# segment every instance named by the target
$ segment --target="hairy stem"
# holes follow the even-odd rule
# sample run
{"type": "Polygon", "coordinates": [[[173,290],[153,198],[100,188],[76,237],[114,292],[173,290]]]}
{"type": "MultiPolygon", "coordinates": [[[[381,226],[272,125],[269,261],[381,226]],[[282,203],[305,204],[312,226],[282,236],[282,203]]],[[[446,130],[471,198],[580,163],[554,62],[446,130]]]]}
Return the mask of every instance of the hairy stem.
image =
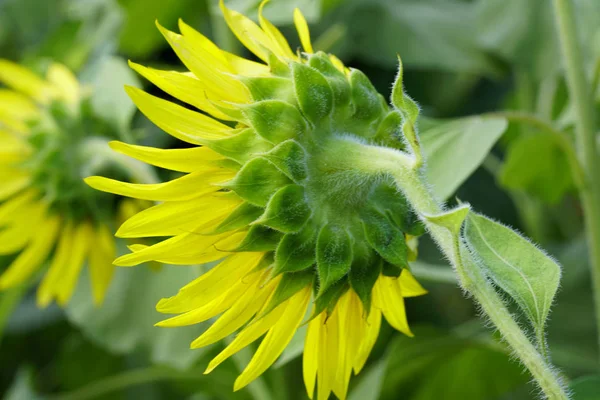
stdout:
{"type": "Polygon", "coordinates": [[[594,295],[598,340],[600,347],[600,174],[600,157],[598,152],[595,134],[593,105],[591,92],[585,74],[583,59],[577,37],[576,23],[571,0],[554,0],[555,19],[560,40],[570,99],[575,109],[576,117],[576,142],[579,158],[583,168],[584,184],[580,192],[585,218],[594,295]]]}
{"type": "MultiPolygon", "coordinates": [[[[546,397],[553,400],[569,399],[554,369],[538,351],[517,323],[496,291],[487,279],[471,253],[461,239],[446,228],[422,218],[430,234],[452,264],[463,288],[470,293],[493,323],[519,359],[528,369],[546,397]]],[[[356,165],[366,171],[374,173],[386,173],[391,175],[418,215],[438,215],[444,211],[442,204],[435,199],[423,179],[419,170],[414,168],[415,163],[411,156],[392,149],[374,146],[369,146],[357,143],[354,151],[347,145],[344,151],[352,151],[352,159],[357,161],[356,165]]]]}

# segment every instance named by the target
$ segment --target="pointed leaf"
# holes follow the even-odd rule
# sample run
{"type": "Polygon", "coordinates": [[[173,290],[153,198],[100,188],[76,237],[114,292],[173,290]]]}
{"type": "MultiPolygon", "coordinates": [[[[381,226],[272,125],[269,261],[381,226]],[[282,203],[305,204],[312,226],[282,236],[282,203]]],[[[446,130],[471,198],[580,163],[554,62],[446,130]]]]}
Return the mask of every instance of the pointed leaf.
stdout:
{"type": "Polygon", "coordinates": [[[350,270],[353,258],[352,241],[347,231],[343,228],[330,224],[326,224],[319,233],[317,241],[317,264],[319,279],[319,293],[326,291],[331,285],[339,280],[347,274],[350,270]]]}
{"type": "Polygon", "coordinates": [[[470,205],[464,204],[455,208],[436,215],[423,215],[427,220],[439,226],[441,226],[447,229],[455,235],[459,234],[463,223],[468,214],[470,210],[470,205]]]}
{"type": "Polygon", "coordinates": [[[252,98],[256,103],[264,100],[276,99],[288,101],[293,100],[293,86],[291,80],[289,79],[278,77],[270,76],[268,77],[241,77],[240,79],[250,91],[252,98]]]}
{"type": "Polygon", "coordinates": [[[313,226],[306,225],[304,229],[297,233],[292,233],[286,234],[278,245],[275,256],[275,263],[274,274],[278,274],[284,272],[297,272],[308,268],[315,264],[316,260],[316,233],[313,226]]]}
{"type": "Polygon", "coordinates": [[[468,216],[465,232],[469,247],[479,255],[484,271],[494,283],[512,297],[529,318],[536,329],[543,329],[551,306],[558,287],[561,274],[561,270],[558,264],[550,257],[528,240],[509,228],[478,214],[472,213],[468,216]]]}
{"type": "Polygon", "coordinates": [[[284,273],[277,287],[266,308],[261,314],[266,315],[280,304],[290,298],[299,291],[303,289],[313,282],[315,274],[313,270],[304,270],[306,271],[284,273]]]}
{"type": "Polygon", "coordinates": [[[262,208],[253,205],[246,202],[240,205],[222,222],[215,229],[212,233],[214,234],[221,233],[237,229],[240,229],[248,225],[260,217],[263,212],[262,208]]]}
{"type": "Polygon", "coordinates": [[[295,182],[303,181],[307,176],[307,171],[306,164],[307,158],[305,150],[299,143],[294,140],[288,140],[278,145],[269,152],[262,155],[262,157],[268,160],[275,165],[278,169],[295,182]]]}
{"type": "Polygon", "coordinates": [[[307,124],[297,108],[290,104],[280,100],[264,100],[243,108],[243,113],[257,133],[266,140],[272,143],[276,144],[289,139],[303,136],[307,129],[307,124]]]}
{"type": "Polygon", "coordinates": [[[281,187],[291,183],[287,177],[283,174],[271,163],[263,158],[256,158],[247,163],[243,167],[232,180],[221,186],[223,186],[232,190],[238,195],[248,202],[260,207],[265,207],[273,194],[281,187]]]}
{"type": "Polygon", "coordinates": [[[211,149],[224,156],[232,159],[241,163],[245,163],[251,159],[255,154],[267,152],[273,148],[273,145],[265,140],[252,129],[245,129],[240,132],[230,137],[211,141],[208,145],[211,149]]]}
{"type": "Polygon", "coordinates": [[[365,74],[358,70],[352,70],[349,77],[351,88],[351,93],[354,110],[353,118],[361,120],[372,121],[381,116],[385,110],[384,107],[385,101],[369,80],[365,74]]]}
{"type": "Polygon", "coordinates": [[[270,199],[263,214],[255,223],[260,224],[280,231],[286,233],[291,233],[298,232],[304,225],[310,217],[311,211],[306,200],[303,186],[293,184],[284,187],[278,190],[270,199]]]}
{"type": "MultiPolygon", "coordinates": [[[[371,310],[372,288],[379,277],[382,270],[382,260],[379,256],[372,254],[367,258],[362,258],[354,259],[349,274],[349,282],[352,288],[360,299],[367,313],[371,310]]],[[[402,271],[399,267],[398,271],[402,271]]]]}
{"type": "Polygon", "coordinates": [[[280,232],[270,228],[258,225],[255,225],[250,228],[246,236],[240,245],[232,251],[241,252],[253,252],[274,251],[284,235],[280,232]]]}
{"type": "Polygon", "coordinates": [[[369,245],[387,261],[401,267],[408,267],[407,256],[408,258],[408,251],[405,239],[404,234],[390,222],[387,218],[375,211],[368,211],[363,214],[362,221],[366,238],[369,245]]]}
{"type": "Polygon", "coordinates": [[[292,63],[292,71],[295,91],[297,100],[304,115],[313,123],[318,123],[332,112],[333,105],[333,92],[326,79],[321,73],[314,68],[300,63],[292,63]]]}

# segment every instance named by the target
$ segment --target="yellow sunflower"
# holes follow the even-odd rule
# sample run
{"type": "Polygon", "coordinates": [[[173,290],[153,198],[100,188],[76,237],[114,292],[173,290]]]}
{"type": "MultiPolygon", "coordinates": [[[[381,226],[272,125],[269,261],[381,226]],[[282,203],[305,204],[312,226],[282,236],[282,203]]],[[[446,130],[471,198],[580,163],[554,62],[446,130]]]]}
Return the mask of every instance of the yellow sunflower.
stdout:
{"type": "MultiPolygon", "coordinates": [[[[116,255],[111,223],[102,222],[113,216],[115,207],[122,208],[123,216],[133,207],[133,213],[140,211],[140,207],[128,199],[124,202],[114,196],[103,195],[89,188],[81,179],[88,174],[93,163],[103,162],[100,151],[103,143],[107,149],[105,137],[117,137],[111,129],[89,113],[88,96],[72,73],[64,65],[53,63],[48,69],[45,80],[31,71],[8,60],[0,60],[0,104],[0,255],[13,260],[0,277],[0,290],[13,287],[29,280],[46,261],[50,260],[48,269],[39,286],[37,299],[39,306],[46,306],[54,300],[63,307],[71,297],[81,271],[86,262],[89,267],[94,302],[101,304],[114,271],[112,261],[116,255]]],[[[127,173],[123,172],[115,176],[126,177],[127,173]]]]}
{"type": "Polygon", "coordinates": [[[414,256],[413,238],[423,233],[423,227],[389,177],[366,175],[357,169],[344,144],[353,141],[403,149],[401,133],[402,114],[390,108],[363,73],[346,67],[335,56],[313,51],[306,20],[298,9],[293,16],[303,50],[295,53],[279,30],[262,15],[266,0],[259,8],[259,25],[220,2],[225,19],[232,32],[260,61],[244,59],[218,48],[213,42],[180,20],[181,35],[157,26],[189,72],[157,70],[131,63],[132,68],[170,95],[190,105],[185,107],[130,87],[125,89],[140,110],[161,129],[192,146],[183,149],[165,150],[113,142],[114,150],[150,164],[183,173],[172,181],[151,185],[132,184],[95,176],[85,180],[91,187],[114,194],[161,202],[125,221],[116,234],[123,238],[168,237],[153,246],[139,246],[114,262],[120,266],[131,266],[154,260],[171,264],[198,264],[220,261],[215,267],[157,305],[158,311],[176,315],[157,325],[171,327],[196,324],[218,316],[209,329],[192,343],[192,348],[206,346],[238,332],[232,342],[208,364],[207,374],[233,354],[264,336],[253,358],[235,382],[234,391],[245,387],[276,361],[301,325],[308,323],[303,362],[303,373],[308,396],[324,400],[332,393],[345,400],[351,374],[361,371],[377,338],[383,316],[396,330],[411,336],[404,307],[404,298],[426,293],[409,271],[408,260],[414,256]]]}

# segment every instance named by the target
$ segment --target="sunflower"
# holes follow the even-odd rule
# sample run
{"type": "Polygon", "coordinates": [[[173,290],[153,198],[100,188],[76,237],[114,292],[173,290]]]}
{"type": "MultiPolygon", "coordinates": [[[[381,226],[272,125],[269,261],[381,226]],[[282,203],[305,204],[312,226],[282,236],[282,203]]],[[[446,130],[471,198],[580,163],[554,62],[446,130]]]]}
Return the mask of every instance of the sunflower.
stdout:
{"type": "MultiPolygon", "coordinates": [[[[104,137],[117,137],[107,124],[90,113],[89,96],[66,66],[56,63],[50,64],[45,80],[24,67],[7,60],[0,60],[0,83],[5,85],[0,91],[0,255],[13,260],[0,277],[0,289],[10,288],[27,282],[48,259],[49,267],[39,286],[37,300],[39,306],[47,306],[55,299],[59,305],[65,306],[72,295],[82,268],[87,262],[91,278],[93,298],[96,304],[101,304],[114,271],[115,246],[112,226],[118,217],[113,210],[118,207],[125,215],[141,211],[139,202],[98,193],[85,185],[82,178],[100,167],[102,172],[109,173],[114,165],[106,160],[112,156],[102,157],[103,146],[109,150],[104,137]]],[[[127,177],[127,172],[112,174],[119,177],[127,177]]]]}
{"type": "Polygon", "coordinates": [[[136,159],[183,174],[179,178],[155,185],[130,184],[94,175],[85,181],[94,188],[123,196],[161,202],[125,221],[116,234],[123,238],[167,237],[153,246],[141,246],[114,261],[118,266],[132,266],[153,260],[171,264],[198,264],[218,262],[216,266],[156,306],[161,313],[177,314],[157,324],[166,328],[201,323],[219,315],[214,324],[190,345],[194,348],[210,345],[238,331],[232,342],[209,363],[206,374],[243,348],[264,336],[251,361],[234,383],[234,391],[245,387],[273,364],[302,325],[308,323],[303,360],[303,375],[309,398],[327,399],[331,392],[345,400],[351,374],[361,371],[376,341],[383,316],[391,326],[410,337],[403,299],[426,293],[409,271],[408,260],[414,257],[414,238],[423,233],[423,226],[387,175],[365,175],[357,168],[344,143],[371,143],[403,150],[401,135],[402,114],[391,108],[361,71],[345,67],[337,57],[313,50],[306,20],[297,8],[293,19],[304,51],[294,52],[280,31],[262,15],[266,0],[259,6],[258,24],[220,3],[228,27],[260,61],[251,61],[222,50],[206,37],[180,20],[180,35],[156,25],[189,72],[158,70],[131,63],[131,67],[165,92],[189,105],[185,107],[130,87],[125,89],[140,110],[161,129],[192,146],[165,150],[113,142],[112,149],[136,159]]]}

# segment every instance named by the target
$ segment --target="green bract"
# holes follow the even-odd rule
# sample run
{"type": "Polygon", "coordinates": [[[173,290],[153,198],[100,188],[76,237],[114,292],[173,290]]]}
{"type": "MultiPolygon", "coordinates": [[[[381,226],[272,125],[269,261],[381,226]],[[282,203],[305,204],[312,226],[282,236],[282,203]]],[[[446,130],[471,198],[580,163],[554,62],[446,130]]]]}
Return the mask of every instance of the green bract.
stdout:
{"type": "Polygon", "coordinates": [[[408,259],[413,256],[406,243],[407,235],[416,236],[423,234],[423,227],[391,179],[357,169],[352,157],[343,150],[347,142],[380,144],[397,149],[404,149],[401,128],[403,117],[399,112],[390,108],[365,75],[357,70],[339,70],[325,53],[305,54],[300,62],[292,61],[285,65],[275,57],[270,58],[271,77],[242,78],[254,102],[231,109],[223,107],[223,111],[250,126],[230,138],[210,143],[212,149],[242,164],[236,177],[224,185],[246,201],[224,224],[231,228],[231,224],[251,224],[246,238],[236,251],[274,251],[274,275],[282,274],[285,283],[274,298],[274,306],[302,287],[293,280],[304,282],[317,276],[317,311],[332,307],[342,294],[352,286],[369,311],[373,285],[380,273],[398,277],[402,269],[408,267],[408,259]]]}

